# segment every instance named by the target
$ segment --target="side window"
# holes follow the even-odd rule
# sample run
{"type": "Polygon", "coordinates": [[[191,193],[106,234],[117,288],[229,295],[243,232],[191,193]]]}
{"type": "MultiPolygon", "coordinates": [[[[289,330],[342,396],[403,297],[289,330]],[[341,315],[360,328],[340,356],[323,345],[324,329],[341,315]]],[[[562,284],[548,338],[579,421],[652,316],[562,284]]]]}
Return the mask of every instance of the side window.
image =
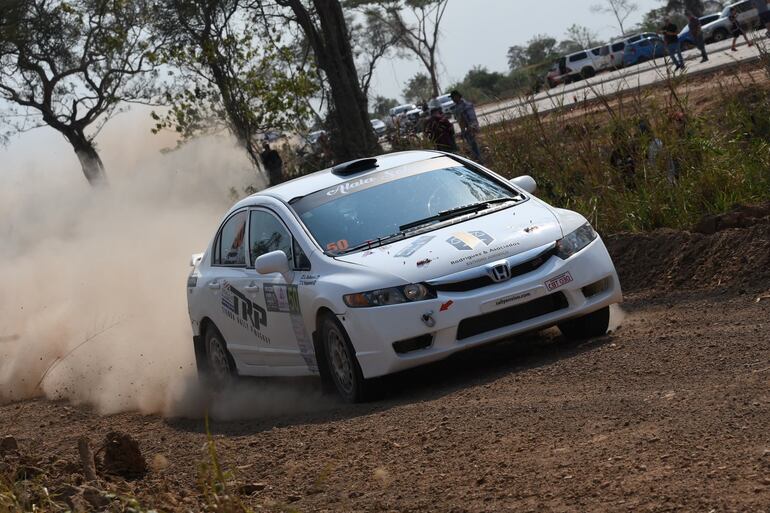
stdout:
{"type": "Polygon", "coordinates": [[[576,54],[569,57],[570,62],[574,62],[582,60],[587,58],[587,54],[584,52],[583,52],[576,54]]]}
{"type": "Polygon", "coordinates": [[[213,265],[242,266],[246,266],[245,255],[245,233],[247,217],[247,211],[241,211],[229,218],[222,227],[217,238],[214,249],[213,265]]]}
{"type": "Polygon", "coordinates": [[[283,250],[286,254],[290,262],[293,260],[292,243],[292,238],[283,223],[274,215],[266,211],[260,210],[252,210],[249,228],[249,234],[251,262],[255,262],[258,257],[267,253],[278,250],[283,250]]]}
{"type": "Polygon", "coordinates": [[[647,47],[651,46],[651,44],[650,40],[644,40],[639,43],[640,48],[641,47],[647,47]]]}
{"type": "Polygon", "coordinates": [[[297,242],[295,238],[293,241],[294,269],[299,270],[307,271],[311,269],[311,263],[299,244],[297,242]]]}
{"type": "Polygon", "coordinates": [[[612,51],[614,52],[618,52],[624,50],[625,44],[626,43],[620,42],[619,43],[615,43],[612,47],[612,51]]]}

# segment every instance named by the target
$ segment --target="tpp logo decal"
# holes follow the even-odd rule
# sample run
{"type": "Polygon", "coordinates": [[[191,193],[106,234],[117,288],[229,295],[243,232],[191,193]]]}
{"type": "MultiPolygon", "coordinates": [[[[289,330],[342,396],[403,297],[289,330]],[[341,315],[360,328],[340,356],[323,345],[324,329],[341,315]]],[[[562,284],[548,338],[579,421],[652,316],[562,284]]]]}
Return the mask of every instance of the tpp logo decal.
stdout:
{"type": "Polygon", "coordinates": [[[224,282],[222,289],[222,305],[223,311],[227,317],[236,322],[242,327],[248,329],[258,337],[268,343],[271,342],[260,331],[261,327],[267,327],[267,313],[265,309],[252,301],[244,294],[236,289],[229,282],[224,282]]]}
{"type": "Polygon", "coordinates": [[[461,232],[453,234],[453,236],[446,241],[458,250],[473,250],[482,244],[489,246],[495,239],[483,231],[471,231],[469,232],[461,232]]]}

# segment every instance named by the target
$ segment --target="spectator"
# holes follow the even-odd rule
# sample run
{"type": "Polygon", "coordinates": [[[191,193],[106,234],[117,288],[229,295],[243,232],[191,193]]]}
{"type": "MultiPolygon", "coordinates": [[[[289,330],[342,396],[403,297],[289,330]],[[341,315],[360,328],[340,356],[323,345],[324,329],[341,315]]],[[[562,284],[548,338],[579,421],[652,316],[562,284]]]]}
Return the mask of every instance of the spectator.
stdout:
{"type": "Polygon", "coordinates": [[[731,49],[733,52],[737,51],[736,44],[738,38],[742,36],[748,45],[748,46],[752,46],[752,42],[749,40],[737,18],[737,12],[735,8],[731,8],[729,16],[731,34],[733,38],[731,49]]]}
{"type": "Polygon", "coordinates": [[[266,141],[263,146],[264,151],[260,154],[262,162],[266,169],[268,174],[269,184],[272,186],[281,183],[283,180],[283,171],[282,169],[283,163],[279,153],[274,149],[271,148],[269,144],[266,141]]]}
{"type": "Polygon", "coordinates": [[[474,157],[477,161],[481,161],[481,153],[476,138],[479,131],[479,125],[473,104],[464,99],[460,93],[455,90],[450,93],[450,97],[455,102],[454,113],[460,127],[462,137],[468,145],[474,157]]]}
{"type": "Polygon", "coordinates": [[[675,70],[684,70],[684,63],[678,36],[678,30],[676,24],[673,23],[670,18],[666,17],[664,20],[664,24],[661,28],[661,32],[664,37],[664,41],[666,45],[667,52],[675,66],[675,70]]]}
{"type": "Polygon", "coordinates": [[[451,152],[457,152],[457,146],[455,138],[455,133],[453,124],[444,116],[440,105],[433,105],[430,110],[430,116],[425,124],[424,131],[429,140],[433,142],[437,150],[451,152]]]}
{"type": "Polygon", "coordinates": [[[694,45],[700,50],[702,57],[701,62],[705,62],[708,61],[708,56],[705,47],[705,41],[703,36],[701,23],[698,17],[691,13],[690,12],[688,24],[689,33],[694,45]]]}
{"type": "Polygon", "coordinates": [[[758,12],[760,23],[767,29],[766,36],[770,38],[770,10],[768,9],[767,0],[753,0],[753,3],[758,12]]]}
{"type": "Polygon", "coordinates": [[[656,137],[647,121],[641,120],[638,125],[638,131],[640,140],[642,144],[646,143],[647,149],[646,153],[645,176],[647,175],[647,169],[665,168],[667,179],[672,185],[677,183],[679,175],[678,164],[671,156],[660,139],[656,137]]]}

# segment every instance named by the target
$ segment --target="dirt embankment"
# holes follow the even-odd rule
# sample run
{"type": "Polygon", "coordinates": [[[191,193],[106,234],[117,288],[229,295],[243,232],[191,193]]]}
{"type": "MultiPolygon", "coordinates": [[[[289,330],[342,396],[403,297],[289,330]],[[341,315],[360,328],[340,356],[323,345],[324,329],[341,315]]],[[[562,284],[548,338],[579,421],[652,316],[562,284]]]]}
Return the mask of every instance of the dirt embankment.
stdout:
{"type": "Polygon", "coordinates": [[[691,232],[663,229],[643,234],[618,234],[607,237],[606,242],[620,277],[625,292],[653,291],[664,293],[680,290],[690,290],[721,289],[726,292],[751,292],[766,290],[770,284],[770,202],[756,206],[738,206],[726,214],[704,217],[691,232]]]}

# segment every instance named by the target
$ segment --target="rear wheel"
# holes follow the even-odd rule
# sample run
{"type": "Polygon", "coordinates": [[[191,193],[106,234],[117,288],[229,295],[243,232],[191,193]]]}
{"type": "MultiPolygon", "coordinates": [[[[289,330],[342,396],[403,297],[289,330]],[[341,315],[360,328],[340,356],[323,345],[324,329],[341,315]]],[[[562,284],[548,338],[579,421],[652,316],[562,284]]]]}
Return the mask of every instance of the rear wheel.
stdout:
{"type": "Polygon", "coordinates": [[[202,378],[206,386],[214,390],[221,390],[233,385],[237,376],[237,370],[233,359],[228,349],[224,338],[216,327],[210,326],[206,331],[205,338],[206,360],[206,367],[203,373],[202,378]]]}
{"type": "Polygon", "coordinates": [[[581,77],[585,79],[594,77],[596,73],[594,68],[589,66],[585,67],[581,70],[581,77]]]}
{"type": "Polygon", "coordinates": [[[353,348],[345,331],[337,319],[330,315],[325,315],[321,321],[321,338],[328,368],[328,372],[331,377],[338,392],[345,401],[353,403],[365,401],[367,397],[367,383],[363,376],[353,348]]]}
{"type": "Polygon", "coordinates": [[[606,334],[609,326],[609,318],[610,316],[609,305],[601,309],[583,316],[560,323],[558,326],[562,334],[567,338],[573,340],[579,340],[602,336],[606,334]]]}
{"type": "Polygon", "coordinates": [[[724,29],[719,29],[714,32],[712,37],[714,42],[720,42],[728,38],[728,32],[724,29]]]}

